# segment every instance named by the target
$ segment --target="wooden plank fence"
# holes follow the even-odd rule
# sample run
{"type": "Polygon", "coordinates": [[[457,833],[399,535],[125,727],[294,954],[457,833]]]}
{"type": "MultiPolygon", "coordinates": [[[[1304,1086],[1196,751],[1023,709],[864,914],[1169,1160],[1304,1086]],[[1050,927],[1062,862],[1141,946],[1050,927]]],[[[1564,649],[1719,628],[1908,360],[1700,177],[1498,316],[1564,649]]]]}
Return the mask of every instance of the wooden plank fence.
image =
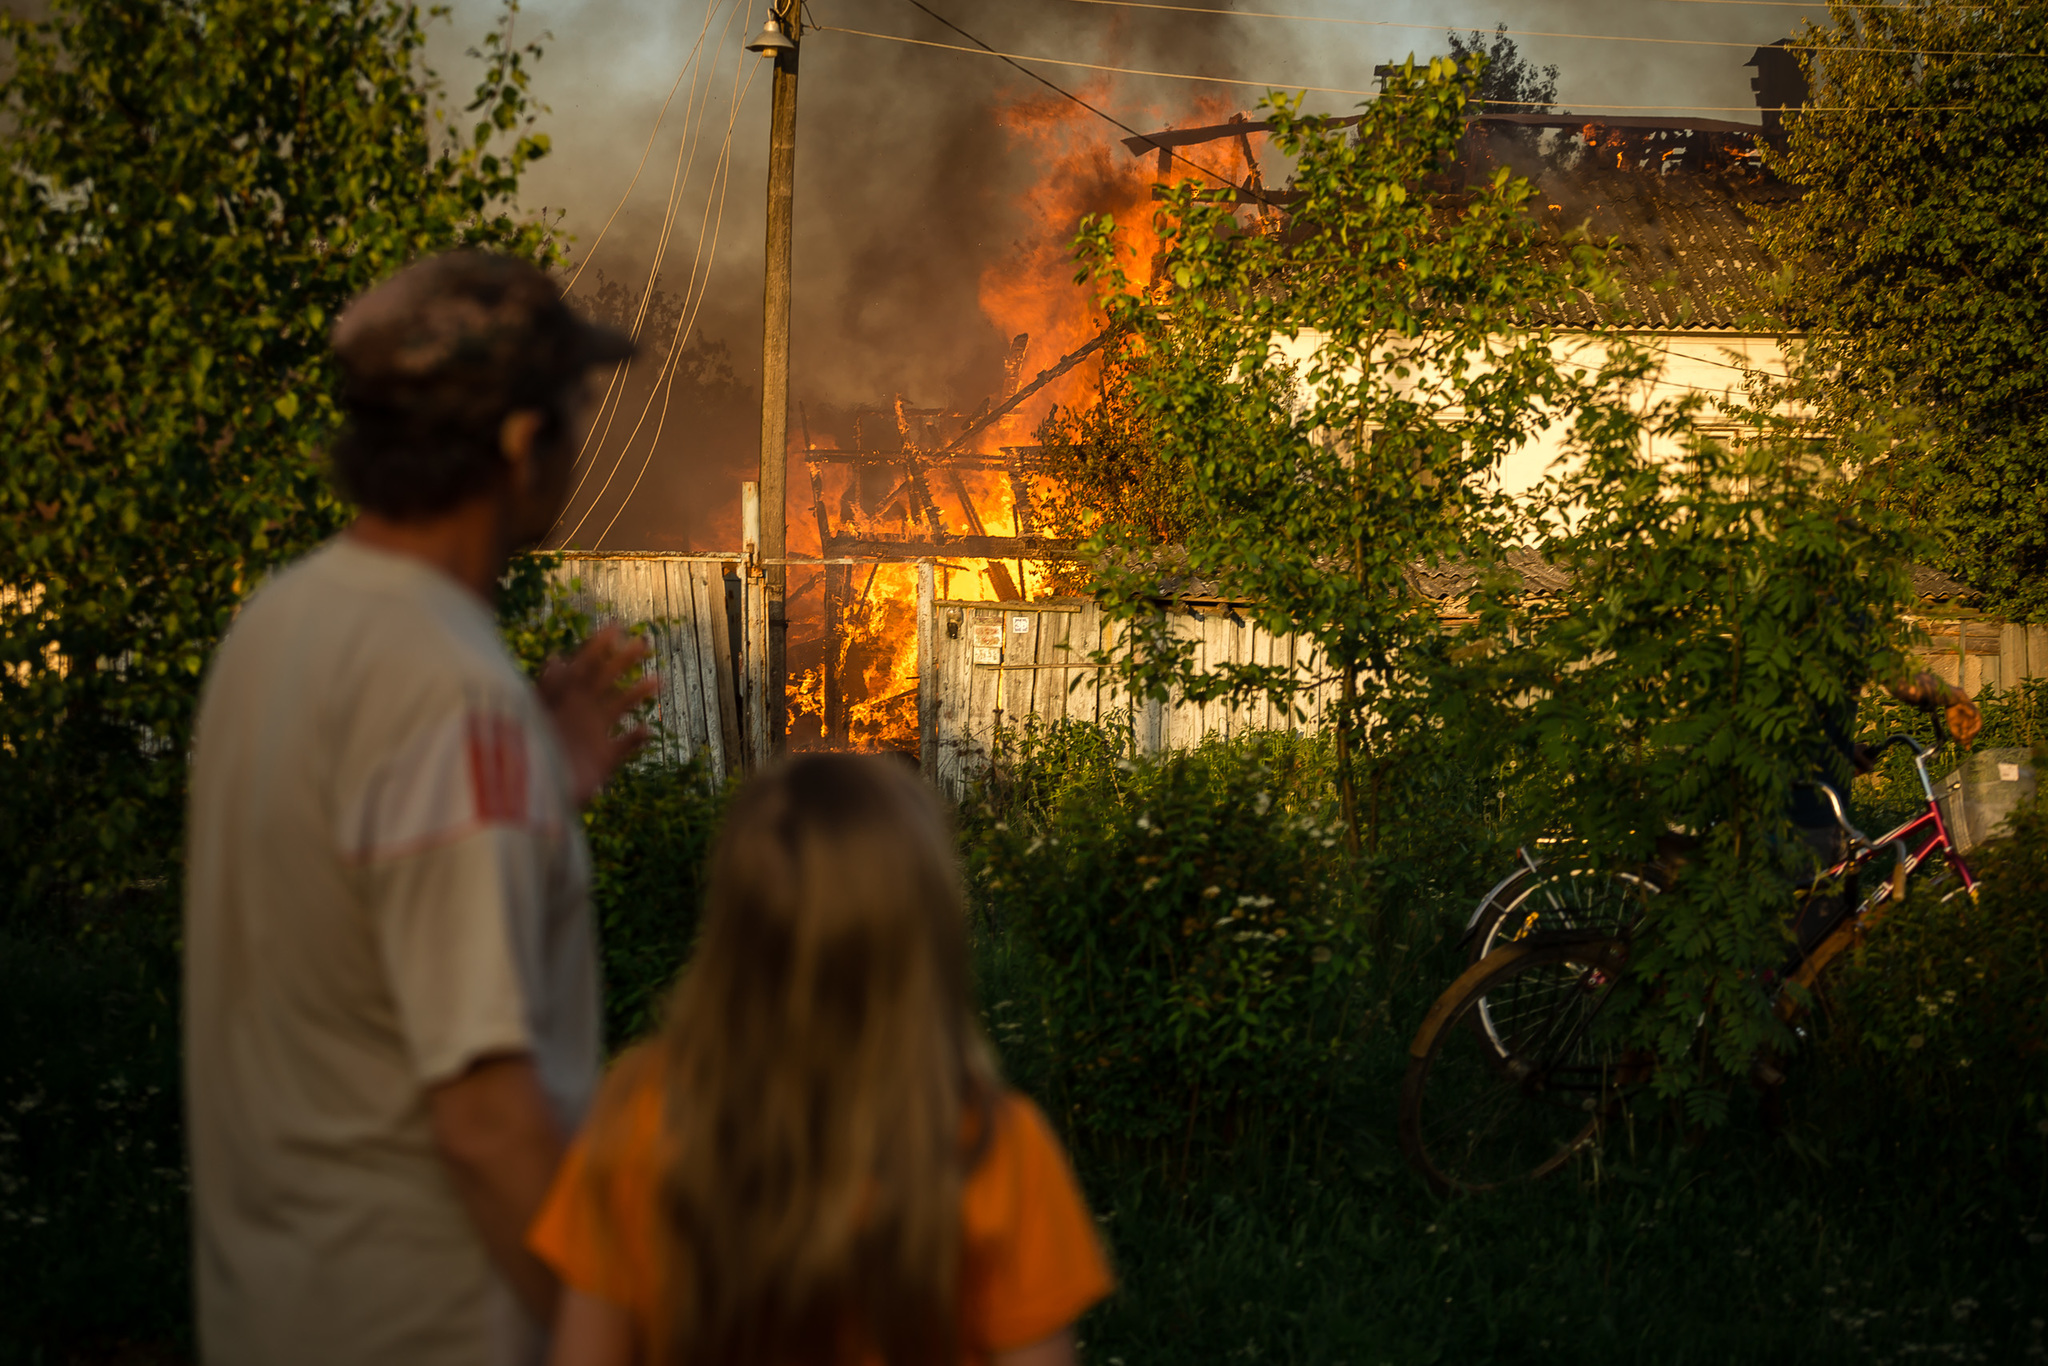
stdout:
{"type": "Polygon", "coordinates": [[[2048,676],[2048,624],[2021,625],[1985,619],[1923,617],[1910,619],[1930,637],[1923,659],[1932,670],[1973,695],[1988,687],[2009,688],[2026,679],[2048,676]]]}
{"type": "MultiPolygon", "coordinates": [[[[997,729],[1073,717],[1098,723],[1121,714],[1131,726],[1138,752],[1190,747],[1210,735],[1229,736],[1250,729],[1315,728],[1339,692],[1335,680],[1325,680],[1305,697],[1302,721],[1262,699],[1251,704],[1130,702],[1087,658],[1093,651],[1116,642],[1116,623],[1106,623],[1095,603],[1079,599],[1024,602],[952,601],[936,598],[928,565],[919,574],[920,746],[924,772],[941,789],[958,800],[984,769],[995,751],[997,729]]],[[[2018,626],[1993,621],[1917,618],[1930,640],[1924,659],[1930,668],[1975,695],[1989,685],[2007,689],[2027,678],[2048,676],[2048,625],[2018,626]]],[[[1268,633],[1225,606],[1168,607],[1163,622],[1176,638],[1198,641],[1196,663],[1205,668],[1229,661],[1282,665],[1309,679],[1319,672],[1313,646],[1297,635],[1268,633]]]]}
{"type": "MultiPolygon", "coordinates": [[[[1088,659],[1092,651],[1118,643],[1120,626],[1105,620],[1095,602],[1077,599],[1022,602],[954,601],[935,598],[929,568],[919,574],[920,747],[924,772],[943,792],[960,799],[994,754],[997,728],[1072,718],[1097,723],[1117,717],[1129,724],[1139,753],[1191,746],[1206,737],[1293,726],[1295,718],[1263,699],[1238,707],[1225,702],[1146,702],[1133,707],[1128,697],[1088,659]]],[[[1204,668],[1227,662],[1278,663],[1312,679],[1318,670],[1310,645],[1297,636],[1269,634],[1238,614],[1221,608],[1171,609],[1162,621],[1175,638],[1197,641],[1196,663],[1204,668]]],[[[1317,725],[1338,691],[1334,681],[1324,683],[1303,700],[1307,726],[1317,725]]]]}
{"type": "Polygon", "coordinates": [[[553,576],[573,589],[569,599],[601,625],[613,621],[644,628],[662,686],[654,701],[654,739],[648,754],[664,762],[685,763],[704,752],[712,782],[720,782],[730,773],[758,768],[770,752],[766,733],[765,582],[744,556],[568,553],[553,576]]]}
{"type": "MultiPolygon", "coordinates": [[[[1079,599],[1002,602],[937,599],[931,561],[920,561],[918,586],[919,736],[923,770],[940,789],[959,798],[991,759],[1000,727],[1075,718],[1097,723],[1119,717],[1130,726],[1139,753],[1191,746],[1212,734],[1319,725],[1338,688],[1324,679],[1304,697],[1301,719],[1261,699],[1247,704],[1132,701],[1087,658],[1097,649],[1116,644],[1123,626],[1105,621],[1095,602],[1079,599]]],[[[566,554],[556,577],[578,583],[577,601],[597,619],[645,626],[664,685],[656,701],[656,758],[682,763],[705,751],[712,780],[759,768],[769,757],[765,585],[749,537],[746,549],[734,555],[566,554]]],[[[2019,626],[1981,619],[1929,616],[1914,620],[1929,635],[1926,664],[1972,693],[2048,675],[2048,625],[2019,626]]],[[[1243,662],[1284,666],[1311,680],[1320,672],[1312,644],[1296,635],[1268,633],[1225,605],[1166,607],[1162,623],[1176,638],[1196,641],[1198,666],[1243,662]]]]}

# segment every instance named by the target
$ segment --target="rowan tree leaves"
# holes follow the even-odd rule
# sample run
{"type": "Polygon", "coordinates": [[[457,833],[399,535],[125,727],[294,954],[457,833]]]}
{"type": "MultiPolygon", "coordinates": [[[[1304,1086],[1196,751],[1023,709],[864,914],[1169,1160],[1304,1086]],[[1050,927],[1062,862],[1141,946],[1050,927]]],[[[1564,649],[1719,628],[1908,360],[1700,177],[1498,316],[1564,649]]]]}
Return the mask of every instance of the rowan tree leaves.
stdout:
{"type": "Polygon", "coordinates": [[[1403,730],[1422,723],[1413,656],[1440,636],[1436,605],[1410,589],[1414,566],[1493,556],[1507,506],[1491,476],[1501,460],[1566,412],[1627,410],[1619,387],[1641,360],[1625,343],[1586,364],[1562,359],[1553,330],[1528,324],[1575,290],[1604,288],[1591,254],[1543,251],[1525,207],[1532,187],[1505,169],[1465,185],[1455,163],[1484,59],[1393,68],[1354,130],[1333,127],[1278,96],[1268,104],[1274,147],[1297,163],[1284,231],[1240,231],[1230,205],[1204,199],[1193,181],[1176,187],[1158,210],[1167,292],[1129,280],[1108,220],[1085,223],[1079,250],[1138,360],[1127,372],[1127,426],[1174,485],[1177,543],[1161,546],[1157,527],[1110,501],[1092,540],[1095,592],[1143,648],[1107,655],[1136,697],[1266,697],[1286,707],[1320,706],[1335,731],[1344,810],[1357,846],[1375,844],[1376,800],[1403,730]],[[1316,667],[1247,662],[1204,666],[1193,641],[1164,627],[1156,603],[1173,581],[1237,600],[1259,629],[1313,641],[1316,667]]]}

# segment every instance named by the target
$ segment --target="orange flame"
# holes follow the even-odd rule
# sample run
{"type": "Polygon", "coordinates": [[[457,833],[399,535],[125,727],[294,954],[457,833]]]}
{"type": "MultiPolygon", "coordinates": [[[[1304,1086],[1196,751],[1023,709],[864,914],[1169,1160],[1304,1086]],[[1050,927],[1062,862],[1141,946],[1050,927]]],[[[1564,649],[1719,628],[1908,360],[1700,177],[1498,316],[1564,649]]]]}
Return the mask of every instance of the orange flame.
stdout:
{"type": "MultiPolygon", "coordinates": [[[[984,271],[978,296],[982,311],[1004,337],[1029,336],[1019,376],[1025,382],[1096,337],[1104,321],[1091,284],[1075,282],[1074,243],[1084,216],[1109,214],[1116,223],[1115,239],[1130,275],[1140,283],[1150,278],[1151,263],[1164,244],[1153,223],[1152,192],[1159,180],[1157,152],[1133,156],[1098,118],[1076,103],[1050,96],[1020,100],[1003,111],[1003,127],[1040,170],[1022,205],[1028,229],[1005,257],[984,271]]],[[[1090,360],[1038,392],[992,431],[988,445],[1027,444],[1053,406],[1087,405],[1100,367],[1090,360]]],[[[1167,174],[1174,182],[1196,174],[1190,164],[1221,168],[1217,178],[1241,183],[1247,172],[1235,139],[1177,151],[1167,174]]],[[[1222,122],[1231,107],[1216,98],[1201,98],[1180,122],[1184,126],[1222,122]]],[[[1099,106],[1107,100],[1106,84],[1083,89],[1082,97],[1099,106]]],[[[1158,128],[1166,121],[1150,110],[1132,126],[1158,128]]]]}
{"type": "MultiPolygon", "coordinates": [[[[1026,227],[1010,251],[983,272],[978,296],[982,312],[1004,338],[1028,337],[1014,380],[1020,386],[1095,338],[1105,321],[1092,286],[1075,280],[1073,244],[1084,216],[1107,213],[1115,217],[1117,242],[1133,280],[1146,281],[1162,241],[1153,223],[1152,200],[1159,169],[1157,153],[1133,157],[1092,113],[1071,102],[1048,97],[1022,99],[1003,110],[1000,124],[1037,169],[1022,206],[1026,227]]],[[[824,736],[827,744],[914,750],[917,745],[916,569],[908,564],[852,569],[833,648],[845,713],[841,733],[824,736]]],[[[1009,475],[997,470],[930,470],[927,475],[932,500],[951,531],[1005,537],[1021,534],[1009,475]]],[[[1030,444],[1054,406],[1087,406],[1093,399],[1100,361],[1093,357],[1036,392],[971,443],[976,453],[998,454],[1003,446],[1030,444]]],[[[936,569],[938,598],[977,601],[1029,594],[1040,583],[1039,568],[1026,561],[943,561],[936,569]]],[[[1250,170],[1236,140],[1179,150],[1169,173],[1175,181],[1195,173],[1191,162],[1239,184],[1250,170]]],[[[806,670],[790,681],[790,715],[825,716],[823,667],[806,670]]],[[[1203,99],[1184,115],[1183,126],[1221,122],[1230,110],[1222,101],[1203,99]]],[[[808,518],[792,518],[792,548],[818,542],[808,518]]],[[[1133,119],[1134,126],[1163,127],[1166,121],[1155,109],[1133,119]]],[[[791,468],[791,489],[809,490],[809,470],[791,468]]],[[[1091,104],[1106,103],[1106,86],[1083,92],[1091,104]]],[[[837,506],[839,489],[827,489],[827,506],[837,506]]]]}

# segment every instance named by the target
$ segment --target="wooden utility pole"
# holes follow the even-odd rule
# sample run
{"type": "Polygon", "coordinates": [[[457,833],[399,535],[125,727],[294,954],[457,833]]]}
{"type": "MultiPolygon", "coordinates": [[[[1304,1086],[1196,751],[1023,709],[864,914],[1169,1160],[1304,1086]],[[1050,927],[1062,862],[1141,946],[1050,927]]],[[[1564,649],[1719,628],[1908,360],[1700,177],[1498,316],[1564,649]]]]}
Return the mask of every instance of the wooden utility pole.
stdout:
{"type": "Polygon", "coordinates": [[[799,40],[801,35],[801,0],[772,0],[769,27],[749,48],[774,61],[767,188],[761,433],[759,487],[762,516],[760,555],[765,576],[768,635],[768,732],[775,751],[784,747],[787,730],[786,679],[787,599],[786,532],[793,189],[799,40]],[[786,42],[772,41],[776,30],[786,42]]]}

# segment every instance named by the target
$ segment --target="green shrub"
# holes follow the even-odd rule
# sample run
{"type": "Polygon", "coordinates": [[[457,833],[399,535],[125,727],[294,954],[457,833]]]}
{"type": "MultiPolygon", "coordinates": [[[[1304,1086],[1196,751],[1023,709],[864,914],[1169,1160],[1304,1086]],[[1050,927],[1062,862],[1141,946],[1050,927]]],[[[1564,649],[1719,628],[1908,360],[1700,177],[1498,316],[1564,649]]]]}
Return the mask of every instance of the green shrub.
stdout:
{"type": "Polygon", "coordinates": [[[710,841],[722,816],[727,790],[712,784],[702,755],[686,765],[637,764],[619,773],[584,815],[593,862],[593,898],[603,956],[607,1040],[616,1048],[637,1038],[655,1025],[669,986],[691,950],[700,916],[705,866],[710,841]]]}
{"type": "Polygon", "coordinates": [[[61,938],[0,930],[0,1287],[0,1362],[83,1359],[123,1341],[176,1348],[190,1337],[189,1224],[179,1060],[179,976],[169,917],[159,907],[134,905],[104,917],[112,928],[61,938]]]}
{"type": "Polygon", "coordinates": [[[1979,850],[1971,863],[1982,881],[1981,900],[1914,896],[1873,926],[1865,943],[1831,974],[1824,1002],[1829,1023],[1823,1056],[1846,1092],[1860,1096],[1866,1112],[1938,1117],[1914,1127],[1964,1148],[2010,1150],[2017,1144],[2048,1157],[2048,805],[2037,802],[2016,813],[2011,834],[1979,850]]]}
{"type": "Polygon", "coordinates": [[[989,917],[1028,947],[1044,1043],[1044,1097],[1078,1145],[1146,1156],[1180,1168],[1255,1129],[1299,1140],[1317,1135],[1361,1022],[1366,947],[1323,745],[1292,735],[1251,735],[1139,762],[1116,757],[1071,725],[1021,738],[967,815],[967,851],[972,882],[989,917]],[[1058,775],[1047,761],[1060,754],[1082,759],[1058,775]]]}
{"type": "Polygon", "coordinates": [[[0,9],[0,402],[0,915],[13,929],[36,928],[179,873],[187,750],[203,667],[243,599],[269,572],[337,530],[349,512],[330,489],[323,455],[339,419],[329,327],[351,298],[414,257],[460,245],[495,248],[549,265],[558,255],[549,226],[518,211],[518,180],[547,147],[527,91],[539,48],[516,41],[507,7],[475,52],[473,100],[447,88],[424,59],[430,24],[447,10],[378,0],[55,0],[0,9]]]}
{"type": "MultiPolygon", "coordinates": [[[[583,815],[593,862],[592,899],[599,929],[605,980],[606,1037],[615,1048],[630,1042],[653,1028],[671,982],[689,953],[700,917],[704,868],[711,838],[722,815],[726,791],[714,784],[703,754],[682,765],[643,759],[618,773],[583,815]]],[[[500,584],[497,611],[501,634],[524,669],[536,678],[551,658],[568,656],[588,637],[594,621],[573,602],[581,584],[549,577],[562,561],[559,554],[532,553],[515,557],[500,584]]]]}

